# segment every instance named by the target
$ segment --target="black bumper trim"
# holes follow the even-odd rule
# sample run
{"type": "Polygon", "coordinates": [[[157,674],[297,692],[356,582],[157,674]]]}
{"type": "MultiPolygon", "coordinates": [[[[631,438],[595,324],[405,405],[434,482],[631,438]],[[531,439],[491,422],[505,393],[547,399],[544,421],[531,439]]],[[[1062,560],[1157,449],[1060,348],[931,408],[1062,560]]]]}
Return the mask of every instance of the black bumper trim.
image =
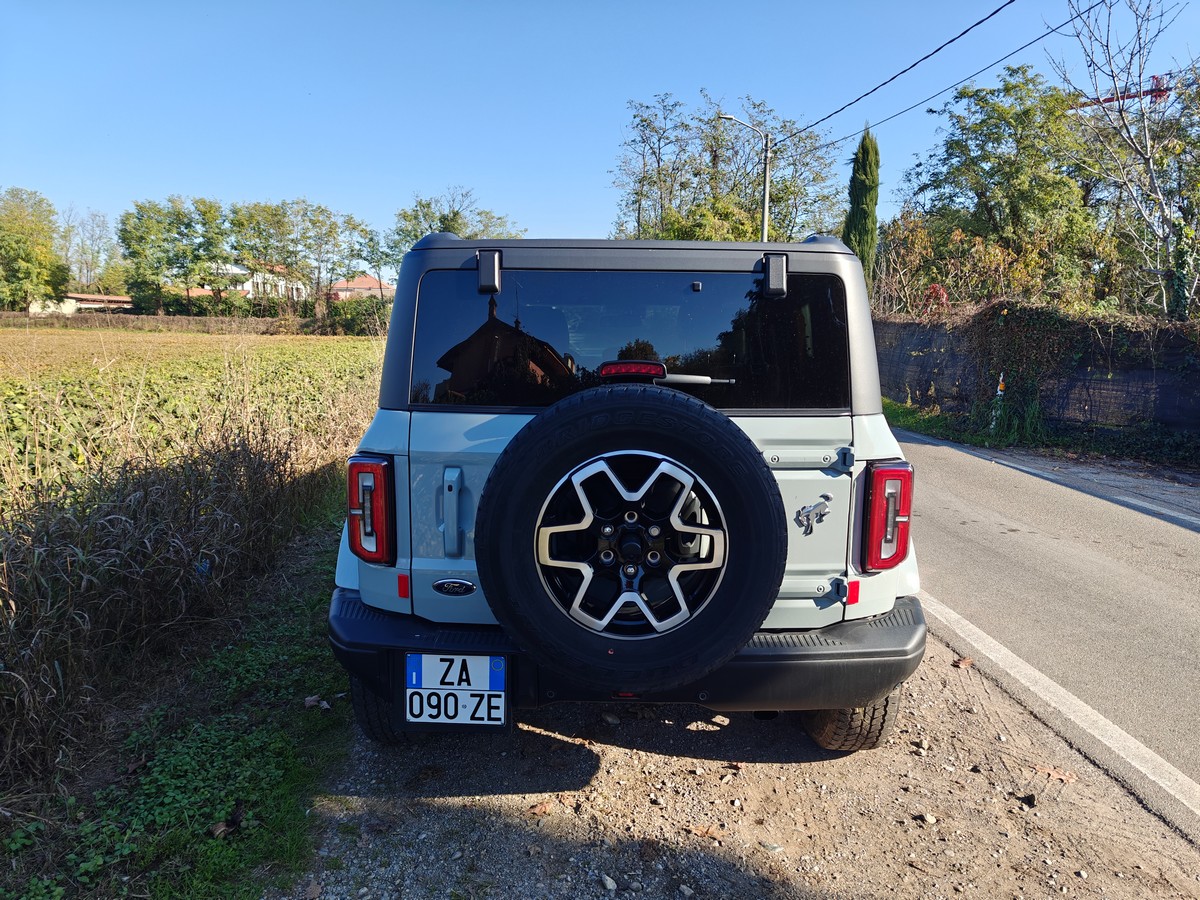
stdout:
{"type": "Polygon", "coordinates": [[[915,671],[924,654],[927,625],[916,597],[899,598],[891,612],[869,619],[847,621],[807,632],[760,632],[726,664],[696,682],[664,692],[625,696],[583,687],[533,661],[497,626],[440,624],[409,615],[386,613],[363,604],[357,591],[337,587],[333,594],[329,616],[329,638],[334,653],[343,666],[381,697],[397,698],[402,686],[406,652],[438,652],[472,654],[504,654],[510,658],[510,699],[514,708],[531,708],[559,701],[601,701],[692,702],[720,711],[831,709],[863,706],[887,694],[915,671]]]}

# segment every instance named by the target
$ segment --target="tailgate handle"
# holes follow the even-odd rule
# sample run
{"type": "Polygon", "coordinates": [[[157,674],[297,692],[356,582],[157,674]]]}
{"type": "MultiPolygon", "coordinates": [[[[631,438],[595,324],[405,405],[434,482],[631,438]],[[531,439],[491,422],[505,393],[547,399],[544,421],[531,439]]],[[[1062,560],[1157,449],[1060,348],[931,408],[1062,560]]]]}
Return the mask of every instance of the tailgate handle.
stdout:
{"type": "Polygon", "coordinates": [[[443,509],[443,522],[442,527],[444,542],[445,557],[462,557],[462,536],[459,524],[460,500],[463,479],[461,467],[449,467],[444,470],[442,491],[443,509]]]}

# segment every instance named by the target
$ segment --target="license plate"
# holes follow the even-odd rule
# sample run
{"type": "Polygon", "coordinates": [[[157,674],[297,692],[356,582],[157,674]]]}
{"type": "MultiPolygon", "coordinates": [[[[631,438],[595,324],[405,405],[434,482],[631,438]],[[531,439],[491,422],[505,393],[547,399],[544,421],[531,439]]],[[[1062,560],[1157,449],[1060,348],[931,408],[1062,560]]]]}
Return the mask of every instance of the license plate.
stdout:
{"type": "Polygon", "coordinates": [[[507,671],[505,656],[468,656],[444,654],[423,654],[409,653],[407,657],[407,671],[405,696],[406,722],[485,726],[501,726],[505,724],[507,671]]]}

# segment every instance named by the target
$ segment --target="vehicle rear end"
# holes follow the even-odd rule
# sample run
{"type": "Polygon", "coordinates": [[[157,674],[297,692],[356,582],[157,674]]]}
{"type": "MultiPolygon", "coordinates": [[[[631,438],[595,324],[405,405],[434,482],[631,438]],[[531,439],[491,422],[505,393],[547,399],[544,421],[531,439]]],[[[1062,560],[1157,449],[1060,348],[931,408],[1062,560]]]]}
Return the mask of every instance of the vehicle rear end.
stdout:
{"type": "MultiPolygon", "coordinates": [[[[924,621],[914,595],[920,586],[908,535],[914,478],[882,415],[874,341],[860,265],[839,241],[819,237],[798,245],[704,245],[631,242],[471,242],[431,235],[405,257],[389,336],[378,412],[348,468],[348,511],[330,620],[333,649],[353,677],[361,722],[377,738],[428,728],[510,728],[514,709],[563,700],[681,700],[724,710],[871,710],[914,670],[924,650],[924,621]],[[636,385],[663,410],[675,392],[721,414],[712,431],[734,425],[776,494],[751,504],[763,514],[741,523],[733,514],[738,488],[723,487],[724,505],[696,485],[725,478],[713,460],[676,464],[668,421],[640,412],[632,391],[620,385],[636,385]],[[628,402],[631,424],[614,414],[628,448],[599,431],[559,481],[520,481],[517,474],[555,453],[554,421],[587,423],[586,409],[628,402]],[[673,677],[632,668],[564,664],[577,626],[579,646],[620,658],[654,657],[657,648],[703,646],[706,659],[681,659],[673,677]],[[736,604],[740,585],[759,593],[764,578],[771,582],[763,609],[732,647],[709,647],[720,603],[736,604]],[[653,518],[631,472],[661,459],[666,487],[680,496],[670,517],[653,518]],[[525,611],[508,568],[526,571],[552,628],[539,632],[540,607],[525,611]],[[550,525],[553,497],[579,495],[579,524],[550,525]],[[596,490],[627,504],[611,525],[590,523],[604,514],[596,490]],[[669,552],[653,532],[690,515],[669,552]],[[525,521],[514,485],[539,493],[525,521]],[[587,474],[602,469],[611,485],[589,488],[587,474]],[[518,536],[508,544],[506,512],[511,506],[518,536]],[[582,611],[597,601],[609,619],[582,611]]],[[[829,730],[828,715],[809,730],[829,730]]]]}

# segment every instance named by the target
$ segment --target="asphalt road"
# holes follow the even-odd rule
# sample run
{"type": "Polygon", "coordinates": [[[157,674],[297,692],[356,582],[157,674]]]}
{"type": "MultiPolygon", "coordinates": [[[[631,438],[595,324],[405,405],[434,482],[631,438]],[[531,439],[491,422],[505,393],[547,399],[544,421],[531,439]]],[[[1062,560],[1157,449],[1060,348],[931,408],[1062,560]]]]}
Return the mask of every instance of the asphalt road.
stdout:
{"type": "Polygon", "coordinates": [[[913,534],[924,590],[1145,745],[1193,781],[1200,782],[1200,483],[1170,483],[1147,474],[1109,467],[1049,461],[1028,454],[992,453],[930,441],[917,435],[897,433],[917,473],[913,534]]]}

